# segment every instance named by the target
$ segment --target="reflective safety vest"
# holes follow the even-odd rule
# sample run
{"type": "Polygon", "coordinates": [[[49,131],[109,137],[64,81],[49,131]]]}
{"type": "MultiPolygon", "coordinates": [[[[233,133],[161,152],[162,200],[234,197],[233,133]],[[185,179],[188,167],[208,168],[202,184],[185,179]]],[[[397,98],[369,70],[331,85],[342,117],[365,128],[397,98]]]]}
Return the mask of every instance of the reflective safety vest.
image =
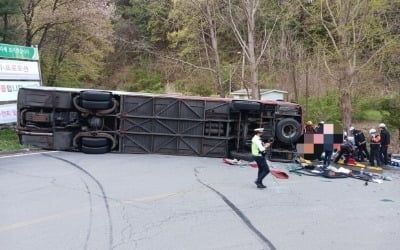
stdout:
{"type": "Polygon", "coordinates": [[[376,136],[371,136],[371,144],[380,144],[381,139],[380,135],[374,135],[376,136]]]}
{"type": "Polygon", "coordinates": [[[252,139],[252,144],[251,149],[253,157],[254,156],[262,156],[261,151],[260,153],[259,145],[256,144],[258,144],[262,145],[260,137],[255,135],[252,139]]]}

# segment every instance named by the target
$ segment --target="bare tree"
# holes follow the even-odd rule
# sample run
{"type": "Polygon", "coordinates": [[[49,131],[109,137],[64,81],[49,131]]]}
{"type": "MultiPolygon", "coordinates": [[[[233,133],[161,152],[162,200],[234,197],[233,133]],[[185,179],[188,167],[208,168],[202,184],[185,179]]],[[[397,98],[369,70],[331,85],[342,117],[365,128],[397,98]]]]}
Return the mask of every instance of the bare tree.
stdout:
{"type": "Polygon", "coordinates": [[[219,53],[217,30],[217,26],[218,24],[216,8],[217,8],[217,1],[213,0],[207,0],[203,1],[195,0],[191,0],[192,5],[196,7],[199,12],[200,12],[202,17],[205,21],[205,25],[201,27],[201,31],[203,34],[202,39],[205,46],[206,55],[208,64],[210,68],[215,68],[212,72],[215,76],[216,80],[216,84],[220,97],[225,97],[224,80],[223,82],[221,61],[219,53]],[[208,47],[212,48],[211,49],[212,55],[210,56],[208,52],[208,47]],[[211,46],[208,45],[211,43],[211,46]],[[210,42],[206,41],[209,40],[210,42]]]}
{"type": "Polygon", "coordinates": [[[105,1],[101,0],[63,0],[53,0],[52,5],[40,6],[48,8],[45,10],[58,15],[61,13],[65,14],[48,20],[44,20],[36,27],[43,27],[42,31],[34,41],[40,41],[43,69],[46,73],[45,83],[50,86],[59,84],[66,67],[74,68],[80,68],[79,72],[75,72],[74,76],[81,75],[85,75],[86,80],[95,79],[100,76],[97,71],[102,65],[104,58],[110,50],[110,41],[108,37],[111,32],[111,17],[113,9],[106,5],[105,1]],[[72,3],[75,8],[70,8],[72,3]]]}
{"type": "Polygon", "coordinates": [[[20,9],[23,16],[25,27],[25,46],[32,46],[34,42],[41,48],[47,37],[49,30],[57,26],[77,21],[80,17],[76,11],[73,11],[75,6],[76,6],[84,0],[27,0],[21,2],[20,9]]]}
{"type": "MultiPolygon", "coordinates": [[[[380,27],[378,33],[371,32],[369,24],[375,17],[370,0],[357,0],[353,1],[343,0],[320,0],[314,2],[318,5],[318,13],[311,13],[304,5],[303,7],[308,13],[318,19],[326,32],[327,36],[327,42],[319,44],[323,47],[323,62],[330,76],[334,81],[339,91],[341,104],[340,108],[342,116],[342,125],[346,130],[352,125],[352,105],[351,101],[352,91],[358,83],[358,78],[359,74],[383,49],[386,45],[384,40],[376,44],[366,53],[367,42],[373,38],[379,39],[379,35],[382,35],[386,28],[384,26],[380,27]]],[[[301,0],[297,2],[302,5],[301,0]]]]}
{"type": "Polygon", "coordinates": [[[256,25],[258,20],[258,14],[260,11],[260,0],[239,0],[239,5],[234,5],[231,0],[227,0],[227,16],[221,16],[230,26],[249,64],[250,75],[251,95],[253,99],[260,99],[259,80],[259,66],[264,56],[272,34],[279,17],[277,16],[270,32],[268,33],[266,28],[264,28],[262,38],[258,40],[258,33],[256,25]],[[245,23],[244,27],[239,22],[243,19],[245,23]]]}

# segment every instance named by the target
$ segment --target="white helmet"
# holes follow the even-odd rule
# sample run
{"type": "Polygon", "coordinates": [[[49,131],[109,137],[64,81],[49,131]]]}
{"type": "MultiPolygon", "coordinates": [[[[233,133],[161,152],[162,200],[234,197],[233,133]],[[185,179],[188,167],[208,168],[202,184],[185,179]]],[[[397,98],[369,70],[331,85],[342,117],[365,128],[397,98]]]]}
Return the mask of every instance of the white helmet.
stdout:
{"type": "Polygon", "coordinates": [[[349,129],[349,131],[353,131],[355,129],[352,125],[349,129]]]}
{"type": "Polygon", "coordinates": [[[376,129],[370,129],[369,133],[371,134],[375,134],[376,133],[376,129]]]}
{"type": "Polygon", "coordinates": [[[380,123],[379,126],[379,128],[385,128],[387,126],[383,123],[380,123]]]}

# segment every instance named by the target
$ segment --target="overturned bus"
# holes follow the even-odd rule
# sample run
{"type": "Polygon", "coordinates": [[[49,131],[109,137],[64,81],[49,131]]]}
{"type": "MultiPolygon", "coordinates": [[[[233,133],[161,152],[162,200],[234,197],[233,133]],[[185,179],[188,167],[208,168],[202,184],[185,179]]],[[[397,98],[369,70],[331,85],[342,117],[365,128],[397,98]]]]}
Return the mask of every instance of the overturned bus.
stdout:
{"type": "Polygon", "coordinates": [[[244,100],[159,94],[132,93],[128,92],[45,87],[34,87],[19,89],[17,105],[18,113],[17,130],[21,144],[47,149],[78,151],[90,154],[100,154],[109,152],[130,153],[149,153],[214,157],[229,157],[248,160],[254,128],[264,127],[263,140],[272,142],[272,147],[269,153],[273,159],[291,160],[296,148],[295,144],[302,134],[302,108],[298,104],[280,101],[252,100],[244,100]]]}

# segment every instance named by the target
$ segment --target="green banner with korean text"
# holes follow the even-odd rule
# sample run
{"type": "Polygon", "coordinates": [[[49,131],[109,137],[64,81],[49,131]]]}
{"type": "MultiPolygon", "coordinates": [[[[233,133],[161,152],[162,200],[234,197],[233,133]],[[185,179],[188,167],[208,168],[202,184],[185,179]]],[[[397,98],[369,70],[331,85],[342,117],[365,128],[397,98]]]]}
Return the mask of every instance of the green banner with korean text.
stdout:
{"type": "Polygon", "coordinates": [[[33,47],[29,47],[14,45],[12,45],[0,43],[0,58],[20,59],[27,60],[39,60],[39,56],[38,49],[33,47]]]}

